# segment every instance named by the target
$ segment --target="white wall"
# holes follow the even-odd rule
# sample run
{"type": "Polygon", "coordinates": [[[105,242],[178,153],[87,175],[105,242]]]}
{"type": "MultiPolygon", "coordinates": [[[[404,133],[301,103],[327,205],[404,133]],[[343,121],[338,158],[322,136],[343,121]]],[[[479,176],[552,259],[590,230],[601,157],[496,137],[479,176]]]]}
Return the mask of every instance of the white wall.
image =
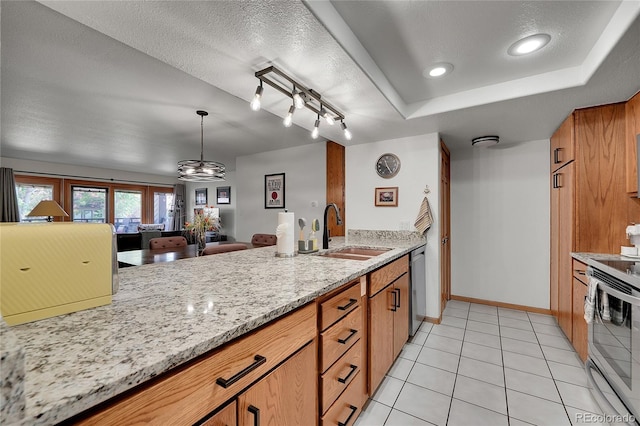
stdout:
{"type": "Polygon", "coordinates": [[[195,204],[195,189],[207,188],[207,205],[214,206],[220,209],[220,215],[222,226],[220,233],[226,235],[229,241],[235,240],[236,232],[236,212],[237,198],[236,171],[226,171],[225,176],[225,181],[213,182],[185,182],[185,201],[186,217],[189,222],[193,219],[195,204]],[[231,191],[230,204],[217,204],[217,187],[230,187],[231,191]]]}
{"type": "Polygon", "coordinates": [[[469,148],[451,153],[451,208],[452,294],[456,295],[541,308],[549,308],[550,213],[549,164],[549,139],[513,145],[497,146],[493,148],[469,148]]]}
{"type": "Polygon", "coordinates": [[[16,171],[57,175],[81,179],[102,179],[111,180],[119,182],[128,182],[146,185],[172,186],[180,181],[177,178],[177,171],[175,176],[167,176],[139,173],[116,170],[57,163],[26,160],[1,157],[0,164],[4,167],[12,168],[16,171]]]}
{"type": "Polygon", "coordinates": [[[286,149],[261,153],[247,156],[237,157],[236,162],[237,211],[236,216],[236,240],[241,241],[250,241],[253,234],[258,233],[275,234],[278,212],[283,212],[283,209],[264,209],[264,180],[266,174],[285,173],[285,207],[290,212],[294,212],[296,218],[305,217],[309,225],[305,228],[305,232],[309,232],[311,219],[319,219],[321,223],[326,200],[326,143],[322,142],[286,149]],[[316,207],[312,207],[312,202],[316,202],[316,207]]]}
{"type": "Polygon", "coordinates": [[[346,147],[346,221],[348,229],[391,230],[415,230],[414,223],[424,196],[424,189],[427,184],[432,192],[428,196],[434,219],[434,223],[427,233],[426,261],[427,277],[427,316],[435,318],[440,317],[440,279],[439,264],[440,260],[439,229],[439,178],[440,158],[438,133],[424,135],[346,147]],[[379,177],[375,170],[375,163],[379,156],[387,152],[394,153],[401,159],[401,169],[394,178],[386,179],[379,177]],[[374,192],[376,187],[398,187],[398,207],[374,207],[374,192]]]}

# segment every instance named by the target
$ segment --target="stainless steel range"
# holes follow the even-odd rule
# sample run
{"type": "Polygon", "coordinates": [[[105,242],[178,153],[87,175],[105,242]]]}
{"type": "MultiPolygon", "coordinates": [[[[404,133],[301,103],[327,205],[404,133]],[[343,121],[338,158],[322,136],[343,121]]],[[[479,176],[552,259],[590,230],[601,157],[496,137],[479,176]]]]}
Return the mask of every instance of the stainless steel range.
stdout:
{"type": "Polygon", "coordinates": [[[640,424],[640,289],[640,262],[621,260],[597,260],[603,266],[591,264],[587,269],[592,285],[597,285],[593,296],[594,314],[593,320],[589,325],[589,357],[586,367],[591,386],[592,392],[607,415],[611,416],[609,421],[615,423],[640,424]]]}

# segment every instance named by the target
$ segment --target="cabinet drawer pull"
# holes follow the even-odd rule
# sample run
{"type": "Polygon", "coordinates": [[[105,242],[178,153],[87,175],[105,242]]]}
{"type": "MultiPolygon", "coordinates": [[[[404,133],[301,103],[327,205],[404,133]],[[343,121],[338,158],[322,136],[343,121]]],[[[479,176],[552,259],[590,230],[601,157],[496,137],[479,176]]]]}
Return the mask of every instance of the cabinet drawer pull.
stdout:
{"type": "Polygon", "coordinates": [[[396,299],[397,303],[396,307],[399,308],[401,307],[400,302],[401,298],[400,289],[394,289],[394,292],[397,292],[397,296],[396,299]]]}
{"type": "Polygon", "coordinates": [[[340,310],[346,310],[352,306],[356,303],[357,303],[357,299],[355,299],[351,298],[347,304],[343,306],[338,306],[337,309],[340,310]]]}
{"type": "Polygon", "coordinates": [[[350,329],[350,335],[343,339],[338,339],[338,342],[342,344],[346,344],[348,340],[349,340],[358,333],[358,330],[352,329],[350,329]]]}
{"type": "Polygon", "coordinates": [[[255,369],[259,366],[267,361],[266,357],[259,355],[255,355],[253,363],[239,372],[235,374],[235,375],[228,379],[221,378],[221,377],[216,380],[216,383],[224,388],[227,388],[255,369]]]}
{"type": "Polygon", "coordinates": [[[561,162],[561,160],[559,158],[559,151],[563,148],[556,148],[554,151],[554,164],[562,163],[561,162]]]}
{"type": "Polygon", "coordinates": [[[355,413],[358,409],[356,406],[350,405],[349,407],[351,411],[351,412],[344,423],[342,422],[338,422],[338,426],[347,426],[355,413]]]}
{"type": "Polygon", "coordinates": [[[347,382],[352,375],[357,371],[358,367],[358,366],[351,364],[350,367],[350,372],[343,378],[338,378],[338,381],[343,384],[347,382]]]}
{"type": "Polygon", "coordinates": [[[390,291],[392,291],[392,293],[391,293],[393,298],[392,302],[393,308],[392,306],[391,311],[396,312],[397,310],[398,305],[397,304],[397,294],[395,290],[396,289],[390,291]]]}
{"type": "Polygon", "coordinates": [[[260,409],[252,405],[249,405],[248,408],[247,408],[250,413],[254,415],[254,426],[260,426],[260,409]]]}
{"type": "Polygon", "coordinates": [[[582,270],[576,270],[578,269],[574,270],[576,274],[577,273],[579,275],[586,275],[586,272],[582,270]]]}

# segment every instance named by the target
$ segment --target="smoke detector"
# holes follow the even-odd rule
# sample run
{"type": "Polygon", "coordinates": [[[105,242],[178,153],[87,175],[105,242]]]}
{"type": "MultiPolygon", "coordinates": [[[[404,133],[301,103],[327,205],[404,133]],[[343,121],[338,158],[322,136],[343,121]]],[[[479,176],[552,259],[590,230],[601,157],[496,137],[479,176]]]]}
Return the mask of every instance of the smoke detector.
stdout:
{"type": "Polygon", "coordinates": [[[491,146],[497,144],[499,141],[499,136],[481,136],[483,137],[479,137],[472,139],[472,146],[477,147],[482,147],[491,146]]]}

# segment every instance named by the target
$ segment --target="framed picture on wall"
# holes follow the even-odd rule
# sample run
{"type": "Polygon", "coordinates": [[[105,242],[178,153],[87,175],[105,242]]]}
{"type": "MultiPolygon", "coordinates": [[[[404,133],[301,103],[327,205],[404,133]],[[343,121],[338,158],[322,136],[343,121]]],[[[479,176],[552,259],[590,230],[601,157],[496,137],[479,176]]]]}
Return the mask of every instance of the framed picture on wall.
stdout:
{"type": "Polygon", "coordinates": [[[228,186],[226,187],[218,187],[216,188],[217,196],[217,204],[230,204],[230,187],[228,186]]]}
{"type": "Polygon", "coordinates": [[[265,208],[284,209],[285,207],[285,173],[275,174],[265,175],[265,208]]]}
{"type": "Polygon", "coordinates": [[[198,205],[206,205],[207,203],[207,188],[201,188],[195,190],[195,204],[198,205]]]}
{"type": "Polygon", "coordinates": [[[375,206],[385,206],[398,207],[398,187],[380,187],[375,189],[375,206]]]}

